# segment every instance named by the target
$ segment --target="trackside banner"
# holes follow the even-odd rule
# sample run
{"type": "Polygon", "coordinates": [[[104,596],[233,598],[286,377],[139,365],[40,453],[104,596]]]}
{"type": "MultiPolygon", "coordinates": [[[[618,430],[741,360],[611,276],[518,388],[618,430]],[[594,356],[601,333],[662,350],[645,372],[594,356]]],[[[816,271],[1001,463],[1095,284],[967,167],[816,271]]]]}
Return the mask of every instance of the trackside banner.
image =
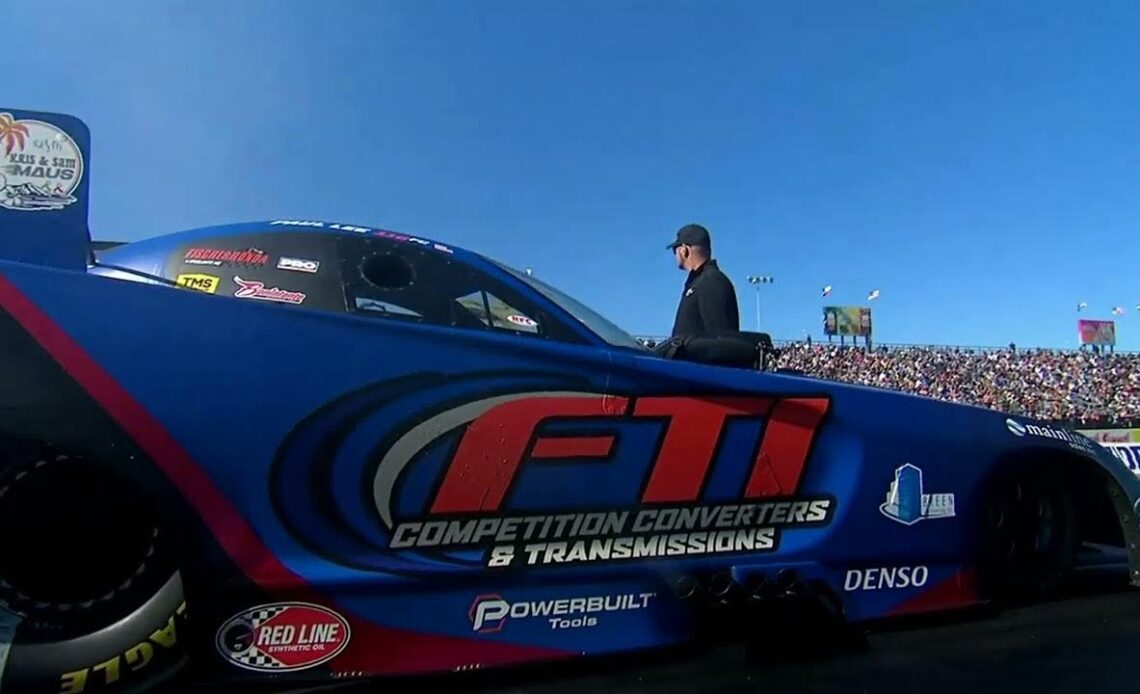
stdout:
{"type": "Polygon", "coordinates": [[[1133,473],[1140,477],[1140,429],[1096,429],[1092,430],[1078,430],[1084,435],[1096,441],[1126,464],[1133,473]]]}
{"type": "Polygon", "coordinates": [[[1140,429],[1133,428],[1131,429],[1086,429],[1078,430],[1080,433],[1097,442],[1103,444],[1110,443],[1114,444],[1129,443],[1140,443],[1140,429]]]}

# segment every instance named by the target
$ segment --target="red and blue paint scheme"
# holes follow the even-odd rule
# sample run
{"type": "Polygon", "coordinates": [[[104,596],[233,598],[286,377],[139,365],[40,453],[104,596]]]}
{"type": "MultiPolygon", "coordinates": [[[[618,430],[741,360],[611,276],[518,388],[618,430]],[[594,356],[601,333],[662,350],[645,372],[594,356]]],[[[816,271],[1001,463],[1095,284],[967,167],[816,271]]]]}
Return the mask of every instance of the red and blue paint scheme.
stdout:
{"type": "Polygon", "coordinates": [[[1034,421],[928,399],[798,376],[663,358],[580,304],[529,275],[443,242],[367,227],[297,220],[236,224],[163,235],[93,254],[86,222],[89,146],[83,123],[69,117],[9,110],[12,122],[41,121],[72,138],[84,163],[81,180],[38,208],[0,207],[0,340],[4,344],[0,434],[41,440],[117,467],[163,503],[167,521],[185,537],[181,573],[196,637],[193,663],[224,677],[310,678],[437,672],[651,648],[692,640],[710,590],[726,596],[790,580],[831,596],[851,622],[969,606],[983,599],[974,580],[985,525],[981,499],[1003,461],[1028,454],[1059,456],[1098,471],[1117,492],[1127,534],[1135,533],[1140,481],[1120,460],[1084,438],[1034,421]],[[240,622],[255,630],[285,611],[295,618],[290,629],[267,630],[263,649],[225,631],[240,622]]]}

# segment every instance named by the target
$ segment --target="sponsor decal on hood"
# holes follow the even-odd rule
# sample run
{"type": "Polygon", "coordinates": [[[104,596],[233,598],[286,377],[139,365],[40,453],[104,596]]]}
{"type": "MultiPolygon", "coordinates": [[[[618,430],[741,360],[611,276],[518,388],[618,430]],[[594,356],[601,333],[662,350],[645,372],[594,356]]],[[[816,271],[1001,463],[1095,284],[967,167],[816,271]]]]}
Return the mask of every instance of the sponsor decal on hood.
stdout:
{"type": "Polygon", "coordinates": [[[267,288],[262,281],[245,280],[235,275],[232,280],[239,287],[234,296],[238,298],[250,298],[298,305],[303,303],[308,296],[303,292],[287,290],[277,287],[267,288]]]}

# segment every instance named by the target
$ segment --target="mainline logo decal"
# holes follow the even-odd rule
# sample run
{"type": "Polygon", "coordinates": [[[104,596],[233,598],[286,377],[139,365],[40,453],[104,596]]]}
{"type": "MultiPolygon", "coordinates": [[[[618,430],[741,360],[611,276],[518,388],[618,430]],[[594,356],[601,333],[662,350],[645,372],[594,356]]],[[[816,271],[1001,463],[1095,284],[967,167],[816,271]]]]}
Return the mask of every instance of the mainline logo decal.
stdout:
{"type": "Polygon", "coordinates": [[[1095,442],[1079,432],[1044,425],[1026,424],[1008,417],[1005,421],[1008,431],[1018,437],[1032,436],[1055,440],[1068,443],[1071,448],[1095,454],[1095,442]]]}
{"type": "MultiPolygon", "coordinates": [[[[488,567],[528,566],[777,550],[782,529],[827,524],[834,514],[835,500],[829,496],[800,497],[799,490],[814,440],[831,403],[823,397],[690,396],[623,397],[586,392],[519,392],[467,402],[421,421],[391,443],[378,464],[372,483],[375,506],[388,534],[387,549],[397,551],[478,552],[488,567]],[[663,431],[644,478],[614,477],[613,485],[628,484],[634,504],[606,509],[549,508],[566,512],[511,513],[522,477],[547,465],[612,465],[621,426],[657,423],[663,431]],[[457,439],[420,513],[410,513],[397,491],[417,466],[412,462],[444,436],[457,433],[457,439]],[[706,486],[722,465],[734,465],[741,473],[741,488],[735,503],[700,503],[706,486]],[[753,446],[722,447],[727,428],[736,421],[762,425],[753,446]],[[564,428],[556,434],[548,428],[556,424],[564,428]]],[[[558,505],[558,494],[548,489],[543,500],[548,507],[558,505]]]]}

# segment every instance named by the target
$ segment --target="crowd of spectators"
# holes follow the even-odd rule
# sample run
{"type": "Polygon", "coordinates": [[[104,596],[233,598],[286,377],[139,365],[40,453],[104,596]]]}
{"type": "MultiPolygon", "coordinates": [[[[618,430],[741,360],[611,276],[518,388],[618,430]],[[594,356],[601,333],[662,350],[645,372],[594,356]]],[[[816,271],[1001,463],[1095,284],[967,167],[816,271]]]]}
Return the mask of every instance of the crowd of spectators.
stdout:
{"type": "Polygon", "coordinates": [[[985,350],[948,347],[857,347],[804,342],[781,345],[777,368],[796,370],[813,377],[886,388],[962,403],[978,405],[1009,413],[1083,426],[1126,426],[1140,418],[1140,355],[1071,350],[1016,349],[985,350]]]}

